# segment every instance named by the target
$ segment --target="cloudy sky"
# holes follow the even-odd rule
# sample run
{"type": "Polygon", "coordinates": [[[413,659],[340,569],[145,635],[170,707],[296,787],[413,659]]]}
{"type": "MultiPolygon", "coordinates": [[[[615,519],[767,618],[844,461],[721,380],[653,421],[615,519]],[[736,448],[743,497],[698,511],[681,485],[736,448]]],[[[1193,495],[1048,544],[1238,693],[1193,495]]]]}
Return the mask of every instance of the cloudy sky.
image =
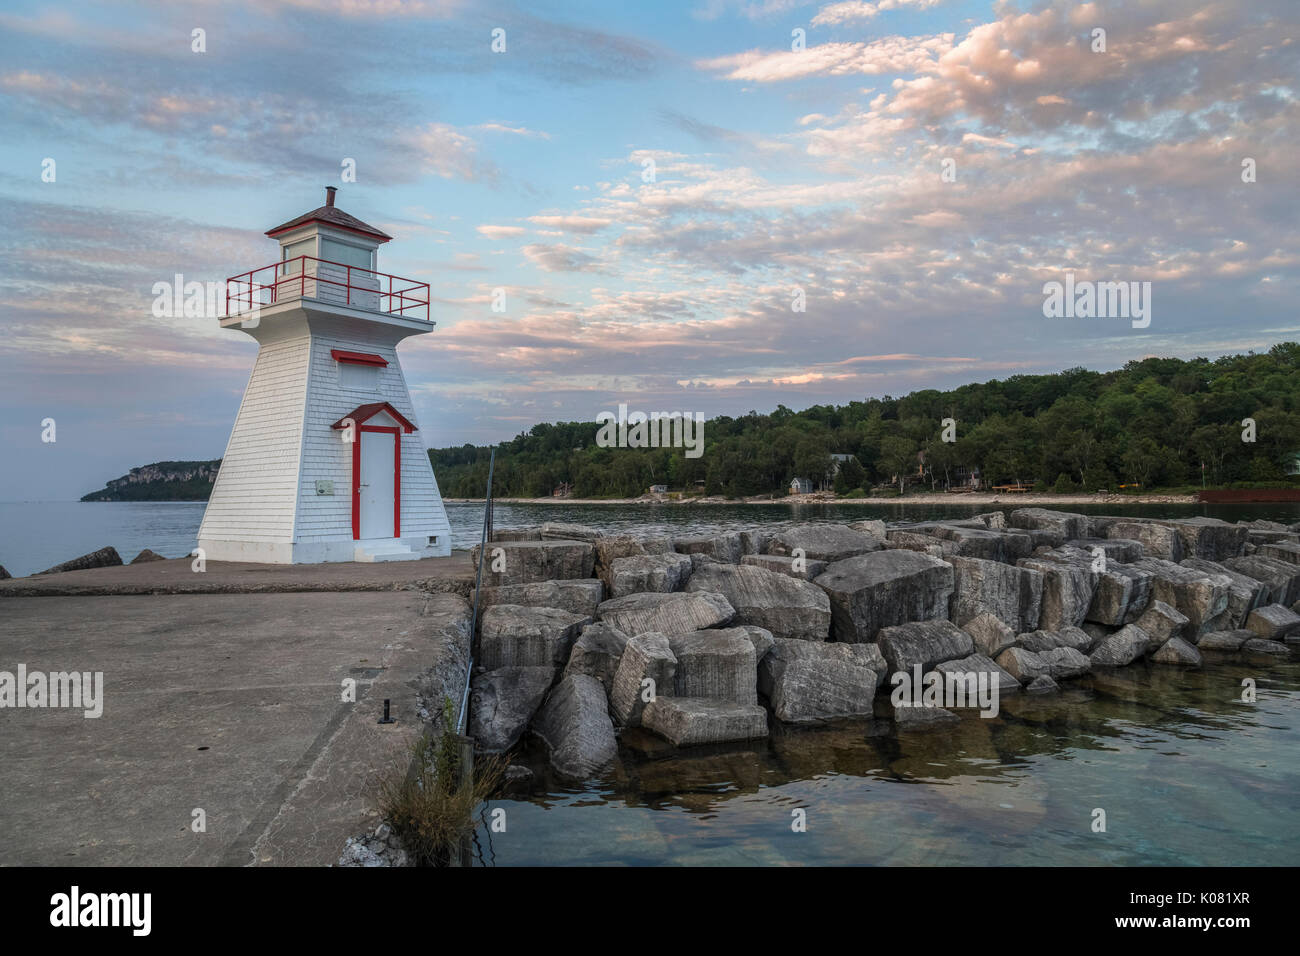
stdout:
{"type": "Polygon", "coordinates": [[[285,0],[58,4],[17,0],[0,12],[0,500],[73,499],[140,463],[221,456],[256,350],[252,340],[207,318],[154,318],[152,284],[174,277],[214,282],[277,258],[264,230],[321,204],[323,185],[340,185],[339,206],[397,237],[382,250],[381,269],[431,282],[437,331],[403,343],[401,354],[427,445],[505,440],[539,421],[588,420],[623,400],[636,409],[731,414],[854,399],[1082,365],[1106,370],[1147,354],[1220,355],[1299,338],[1300,8],[1293,0],[1066,2],[694,0],[613,5],[575,0],[510,4],[448,0],[285,0]],[[1152,282],[1152,321],[1045,318],[1043,285],[1071,271],[1077,279],[1152,282]],[[41,443],[42,419],[56,419],[57,442],[41,443]],[[343,160],[355,159],[357,183],[340,183],[343,160]],[[506,289],[506,312],[491,311],[495,288],[506,289]],[[193,52],[193,29],[205,30],[206,53],[193,52]],[[495,29],[505,30],[505,52],[492,51],[495,29]],[[1256,182],[1243,182],[1243,160],[1253,160],[1256,182]]]}

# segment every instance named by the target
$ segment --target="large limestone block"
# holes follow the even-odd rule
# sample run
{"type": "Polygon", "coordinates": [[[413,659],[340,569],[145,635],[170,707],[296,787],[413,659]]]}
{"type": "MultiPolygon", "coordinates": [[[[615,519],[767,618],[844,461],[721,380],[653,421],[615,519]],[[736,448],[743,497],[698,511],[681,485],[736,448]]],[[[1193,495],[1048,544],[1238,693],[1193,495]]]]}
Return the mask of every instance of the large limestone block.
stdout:
{"type": "Polygon", "coordinates": [[[967,657],[975,651],[971,636],[946,620],[931,620],[911,622],[881,629],[877,641],[890,672],[911,671],[918,664],[926,671],[945,661],[967,657]]]}
{"type": "Polygon", "coordinates": [[[1184,541],[1177,528],[1170,525],[1143,521],[1121,521],[1111,525],[1108,529],[1108,537],[1136,540],[1143,546],[1144,556],[1175,562],[1182,560],[1186,556],[1184,541]]]}
{"type": "Polygon", "coordinates": [[[1048,530],[1062,535],[1064,540],[1088,536],[1090,526],[1088,518],[1084,515],[1038,508],[1015,509],[1008,515],[1007,522],[1011,527],[1033,530],[1048,530]]]}
{"type": "Polygon", "coordinates": [[[1181,638],[1174,637],[1163,644],[1150,658],[1155,663],[1180,666],[1199,667],[1202,663],[1202,656],[1198,649],[1181,638]]]}
{"type": "Polygon", "coordinates": [[[480,611],[498,604],[557,608],[588,617],[594,617],[597,608],[604,597],[604,586],[597,578],[549,581],[494,587],[483,587],[480,598],[480,611]]]}
{"type": "Polygon", "coordinates": [[[555,670],[550,666],[509,666],[490,671],[476,670],[471,686],[468,732],[474,739],[476,748],[488,754],[504,752],[516,744],[541,705],[554,680],[555,670]]]}
{"type": "Polygon", "coordinates": [[[596,529],[589,526],[571,523],[545,522],[540,529],[540,536],[542,540],[581,541],[593,544],[602,534],[596,529]]]}
{"type": "Polygon", "coordinates": [[[1257,608],[1250,613],[1246,622],[1246,628],[1262,639],[1277,641],[1287,641],[1300,638],[1300,616],[1285,606],[1274,604],[1257,608]]]}
{"type": "Polygon", "coordinates": [[[971,637],[977,651],[991,658],[996,658],[1002,651],[1016,643],[1016,632],[994,614],[984,613],[966,622],[962,627],[971,637]]]}
{"type": "Polygon", "coordinates": [[[875,695],[884,678],[887,665],[875,644],[816,643],[796,640],[778,640],[759,666],[759,687],[771,703],[774,715],[784,723],[871,714],[875,695]]]}
{"type": "Polygon", "coordinates": [[[1168,641],[1185,633],[1189,620],[1185,615],[1161,601],[1157,600],[1152,602],[1146,611],[1135,623],[1148,636],[1151,648],[1159,647],[1168,641]]]}
{"type": "Polygon", "coordinates": [[[1051,630],[1057,630],[1065,626],[1080,626],[1086,618],[1092,601],[1097,579],[1097,575],[1086,567],[1042,557],[1023,559],[1018,563],[1020,567],[1040,572],[1043,576],[1041,608],[1038,626],[1051,630]]]}
{"type": "Polygon", "coordinates": [[[672,695],[677,661],[671,649],[668,636],[657,632],[646,632],[630,638],[623,650],[610,692],[610,707],[614,717],[624,726],[638,726],[647,701],[659,695],[672,695]]]}
{"type": "Polygon", "coordinates": [[[775,638],[793,638],[824,642],[829,636],[831,621],[830,602],[825,592],[815,584],[761,568],[747,565],[712,564],[702,567],[693,574],[685,589],[689,592],[703,591],[722,594],[736,611],[731,623],[755,625],[770,631],[775,638]]]}
{"type": "Polygon", "coordinates": [[[490,607],[483,613],[480,628],[480,664],[486,671],[511,666],[548,666],[559,668],[567,663],[571,649],[583,625],[591,622],[589,617],[554,608],[535,608],[502,604],[490,607]]]}
{"type": "Polygon", "coordinates": [[[981,674],[990,687],[996,686],[998,695],[1017,692],[1022,688],[1017,678],[1005,670],[984,654],[976,653],[960,660],[948,661],[937,665],[935,670],[945,675],[945,682],[949,673],[963,682],[968,707],[978,707],[977,683],[972,683],[972,678],[978,683],[981,674]]]}
{"type": "Polygon", "coordinates": [[[1300,566],[1300,545],[1290,541],[1280,541],[1275,543],[1266,544],[1259,547],[1257,553],[1261,556],[1295,566],[1300,566]]]}
{"type": "Polygon", "coordinates": [[[755,646],[746,632],[737,628],[727,629],[702,630],[687,634],[669,636],[670,649],[677,660],[672,691],[672,696],[705,698],[748,704],[757,703],[757,676],[755,646]]]}
{"type": "Polygon", "coordinates": [[[564,672],[566,676],[572,673],[581,673],[596,677],[609,694],[621,658],[630,637],[625,633],[603,622],[585,625],[573,646],[564,672]]]}
{"type": "Polygon", "coordinates": [[[1091,652],[1090,659],[1094,666],[1107,666],[1112,667],[1125,666],[1132,663],[1144,654],[1150,644],[1150,638],[1141,627],[1131,624],[1106,638],[1091,652]]]}
{"type": "Polygon", "coordinates": [[[754,553],[743,555],[742,565],[757,567],[811,582],[828,568],[828,562],[780,555],[754,553]]]}
{"type": "Polygon", "coordinates": [[[1232,580],[1225,574],[1207,573],[1159,559],[1145,558],[1132,565],[1153,575],[1152,597],[1174,607],[1189,619],[1188,631],[1183,635],[1194,644],[1201,633],[1221,629],[1215,626],[1217,618],[1227,610],[1232,580]]]}
{"type": "Polygon", "coordinates": [[[990,613],[1017,632],[1037,628],[1041,609],[1043,578],[1041,572],[994,561],[954,556],[950,561],[954,570],[954,590],[950,614],[952,621],[960,627],[981,614],[990,613]]]}
{"type": "Polygon", "coordinates": [[[739,532],[714,536],[687,536],[674,538],[674,547],[677,552],[684,554],[702,554],[724,563],[738,564],[745,553],[743,540],[739,532]]]}
{"type": "Polygon", "coordinates": [[[833,562],[882,549],[883,544],[878,537],[838,524],[803,524],[786,529],[774,535],[769,547],[769,553],[790,556],[800,550],[805,558],[833,562]]]}
{"type": "Polygon", "coordinates": [[[695,591],[670,593],[637,593],[605,601],[598,607],[598,618],[630,635],[653,631],[669,634],[682,634],[705,628],[716,627],[730,622],[735,612],[724,596],[712,592],[695,591]]]}
{"type": "Polygon", "coordinates": [[[1216,623],[1223,629],[1233,629],[1243,627],[1249,613],[1257,607],[1268,603],[1269,587],[1262,582],[1220,563],[1198,558],[1186,558],[1180,564],[1203,574],[1222,574],[1230,579],[1228,603],[1225,613],[1216,623]]]}
{"type": "Polygon", "coordinates": [[[931,556],[904,550],[881,550],[832,563],[813,583],[825,591],[830,599],[834,634],[837,640],[860,643],[873,641],[881,628],[906,622],[947,619],[954,578],[952,565],[931,556]]]}
{"type": "Polygon", "coordinates": [[[1159,520],[1155,523],[1173,527],[1181,538],[1184,557],[1218,561],[1242,554],[1249,530],[1248,526],[1229,523],[1215,518],[1196,516],[1191,518],[1159,520]]]}
{"type": "Polygon", "coordinates": [[[653,592],[664,593],[679,590],[689,578],[692,572],[692,561],[688,555],[676,553],[631,555],[614,559],[606,574],[611,596],[615,598],[642,592],[653,592]]]}
{"type": "Polygon", "coordinates": [[[564,678],[550,693],[534,721],[533,728],[548,746],[551,765],[562,776],[580,779],[589,777],[610,767],[617,758],[617,744],[614,729],[607,708],[605,691],[595,678],[584,674],[573,674],[564,678]]]}
{"type": "Polygon", "coordinates": [[[701,698],[675,697],[658,697],[646,707],[642,722],[643,726],[679,746],[719,743],[767,737],[768,729],[765,709],[755,704],[744,704],[701,698]]]}
{"type": "Polygon", "coordinates": [[[1268,593],[1265,603],[1293,604],[1300,599],[1300,567],[1262,556],[1256,555],[1225,559],[1222,563],[1230,570],[1244,574],[1266,585],[1268,593]]]}
{"type": "MultiPolygon", "coordinates": [[[[594,550],[589,542],[562,540],[489,542],[483,562],[483,585],[489,587],[515,585],[560,579],[584,579],[592,577],[594,565],[594,550]]],[[[478,567],[480,545],[475,545],[470,552],[474,566],[478,567]]]]}

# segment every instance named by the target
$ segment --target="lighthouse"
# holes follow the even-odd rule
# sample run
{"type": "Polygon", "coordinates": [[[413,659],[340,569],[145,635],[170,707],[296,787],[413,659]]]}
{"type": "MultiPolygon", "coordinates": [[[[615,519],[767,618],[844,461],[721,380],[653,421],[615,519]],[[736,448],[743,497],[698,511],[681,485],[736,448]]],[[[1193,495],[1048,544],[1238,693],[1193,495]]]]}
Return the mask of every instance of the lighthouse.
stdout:
{"type": "Polygon", "coordinates": [[[325,205],[266,231],[281,247],[276,262],[227,279],[227,312],[219,324],[255,338],[259,350],[198,534],[198,544],[206,560],[287,563],[401,560],[450,554],[450,527],[396,352],[399,341],[432,331],[428,284],[379,272],[378,250],[393,237],[337,208],[334,187],[327,187],[325,205]]]}

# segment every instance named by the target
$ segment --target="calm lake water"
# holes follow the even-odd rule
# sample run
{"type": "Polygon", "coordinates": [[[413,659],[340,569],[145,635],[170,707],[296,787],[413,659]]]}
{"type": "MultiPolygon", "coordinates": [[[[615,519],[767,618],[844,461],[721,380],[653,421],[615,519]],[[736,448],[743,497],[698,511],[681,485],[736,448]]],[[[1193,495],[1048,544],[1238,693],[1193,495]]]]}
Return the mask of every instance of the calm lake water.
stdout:
{"type": "MultiPolygon", "coordinates": [[[[1000,716],[986,720],[970,714],[949,731],[897,734],[888,720],[848,720],[805,729],[774,725],[770,739],[752,744],[679,750],[640,730],[623,734],[616,770],[578,788],[553,778],[538,744],[529,742],[515,760],[536,772],[530,791],[488,805],[508,812],[506,833],[478,832],[479,851],[486,865],[795,864],[1296,865],[1300,856],[1300,660],[1209,662],[1203,670],[1187,672],[1145,664],[1068,683],[1057,697],[1004,696],[1000,716]],[[1257,681],[1258,701],[1240,702],[1242,679],[1257,681]],[[1107,812],[1107,833],[1091,832],[1095,808],[1107,812]],[[792,832],[792,810],[806,810],[807,832],[792,832]]],[[[186,554],[194,546],[203,503],[0,503],[0,562],[16,575],[30,573],[111,543],[127,561],[146,546],[170,557],[186,554]]],[[[497,505],[494,522],[500,529],[567,520],[619,531],[702,533],[791,520],[896,520],[962,516],[989,510],[987,506],[922,507],[893,505],[773,505],[497,505]]],[[[1300,505],[1069,507],[1095,513],[1300,521],[1300,505]]],[[[454,546],[463,549],[479,541],[482,505],[450,503],[454,546]]]]}

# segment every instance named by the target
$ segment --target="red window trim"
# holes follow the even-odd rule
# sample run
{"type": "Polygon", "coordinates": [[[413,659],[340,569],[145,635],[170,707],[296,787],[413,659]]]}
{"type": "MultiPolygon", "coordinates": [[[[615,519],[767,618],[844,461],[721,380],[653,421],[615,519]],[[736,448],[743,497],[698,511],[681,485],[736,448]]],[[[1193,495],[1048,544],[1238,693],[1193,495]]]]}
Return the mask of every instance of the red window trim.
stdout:
{"type": "Polygon", "coordinates": [[[381,367],[387,367],[388,361],[377,354],[356,352],[337,349],[332,349],[331,354],[332,358],[339,363],[381,367]]]}
{"type": "Polygon", "coordinates": [[[352,522],[353,540],[360,540],[360,500],[361,448],[364,432],[383,432],[392,433],[394,437],[394,538],[401,538],[400,520],[401,506],[401,455],[402,429],[398,427],[361,425],[353,443],[352,462],[352,522]]]}

